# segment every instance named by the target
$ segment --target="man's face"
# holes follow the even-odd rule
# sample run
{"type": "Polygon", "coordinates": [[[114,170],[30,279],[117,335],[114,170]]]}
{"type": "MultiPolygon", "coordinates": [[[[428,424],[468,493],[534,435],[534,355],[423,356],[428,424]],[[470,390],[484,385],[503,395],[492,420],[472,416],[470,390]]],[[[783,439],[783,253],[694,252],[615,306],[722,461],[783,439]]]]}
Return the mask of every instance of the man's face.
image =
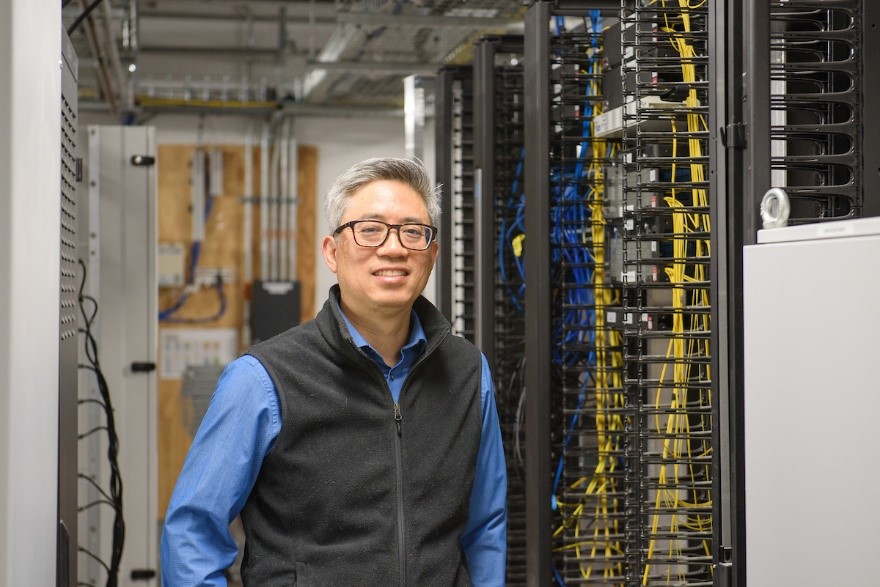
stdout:
{"type": "MultiPolygon", "coordinates": [[[[335,237],[327,235],[322,242],[322,251],[327,265],[338,277],[345,312],[367,313],[376,312],[380,314],[410,309],[414,301],[424,290],[438,253],[438,246],[435,241],[425,251],[416,251],[402,247],[396,230],[392,230],[381,247],[363,247],[355,243],[351,228],[345,228],[335,237]]],[[[340,225],[353,220],[377,219],[390,224],[413,223],[431,224],[427,208],[422,197],[408,185],[397,181],[383,180],[369,183],[350,197],[340,225]]]]}

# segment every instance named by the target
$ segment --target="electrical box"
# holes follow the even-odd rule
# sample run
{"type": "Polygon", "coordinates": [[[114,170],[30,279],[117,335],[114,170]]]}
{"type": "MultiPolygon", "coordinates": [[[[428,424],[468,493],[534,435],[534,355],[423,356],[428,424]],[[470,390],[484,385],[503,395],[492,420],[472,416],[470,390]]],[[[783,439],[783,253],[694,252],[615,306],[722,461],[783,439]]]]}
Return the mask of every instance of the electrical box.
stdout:
{"type": "Polygon", "coordinates": [[[262,281],[256,280],[253,286],[253,296],[251,305],[250,322],[252,343],[256,343],[270,338],[300,323],[300,314],[301,284],[297,281],[262,281]]]}
{"type": "Polygon", "coordinates": [[[159,245],[158,254],[158,287],[184,287],[186,278],[185,275],[185,267],[186,253],[184,245],[180,243],[164,243],[159,245]]]}

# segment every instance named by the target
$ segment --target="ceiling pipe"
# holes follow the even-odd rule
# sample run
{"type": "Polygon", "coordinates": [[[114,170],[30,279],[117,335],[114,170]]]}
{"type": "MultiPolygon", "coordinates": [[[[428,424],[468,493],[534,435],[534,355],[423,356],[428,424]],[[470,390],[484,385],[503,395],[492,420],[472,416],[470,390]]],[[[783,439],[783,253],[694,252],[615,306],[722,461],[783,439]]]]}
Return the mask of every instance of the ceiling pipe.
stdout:
{"type": "Polygon", "coordinates": [[[381,72],[410,74],[423,72],[434,73],[444,65],[442,63],[398,62],[356,61],[335,61],[331,62],[319,61],[308,61],[307,66],[309,70],[319,70],[353,72],[381,72]]]}
{"type": "Polygon", "coordinates": [[[114,31],[111,25],[113,17],[110,11],[109,2],[104,1],[101,6],[103,14],[103,26],[104,44],[109,54],[110,64],[112,74],[118,88],[118,96],[121,102],[128,108],[133,107],[133,101],[129,95],[125,73],[122,66],[118,49],[114,31]]]}
{"type": "MultiPolygon", "coordinates": [[[[278,51],[277,47],[243,47],[183,46],[179,45],[175,46],[167,45],[157,46],[149,46],[145,45],[140,48],[140,54],[197,54],[207,56],[215,55],[220,56],[239,56],[252,58],[263,57],[276,59],[278,55],[278,51]]],[[[299,54],[297,51],[293,54],[299,54]]]]}
{"type": "Polygon", "coordinates": [[[463,16],[421,15],[393,14],[370,12],[338,12],[336,16],[337,22],[342,23],[377,26],[413,26],[429,28],[443,28],[478,29],[506,27],[524,24],[523,20],[518,18],[463,16]]]}
{"type": "MultiPolygon", "coordinates": [[[[232,13],[219,13],[183,12],[167,11],[142,11],[140,15],[141,19],[150,19],[163,20],[167,19],[180,20],[220,21],[241,22],[241,15],[232,13]]],[[[312,16],[311,11],[308,16],[288,15],[287,20],[288,24],[295,25],[322,26],[335,26],[337,21],[335,17],[312,16]]],[[[251,18],[254,22],[267,23],[276,23],[278,19],[276,15],[254,15],[251,10],[251,18]]]]}
{"type": "Polygon", "coordinates": [[[287,55],[287,29],[286,8],[282,5],[278,11],[278,56],[277,60],[278,70],[278,78],[276,82],[276,87],[280,95],[284,84],[286,75],[287,55]]]}
{"type": "MultiPolygon", "coordinates": [[[[118,105],[112,82],[108,68],[107,57],[98,35],[92,15],[90,14],[82,23],[82,31],[85,36],[91,51],[98,61],[97,76],[103,98],[107,102],[110,112],[114,114],[118,113],[118,105]]],[[[87,0],[78,0],[83,12],[87,7],[87,0]]]]}

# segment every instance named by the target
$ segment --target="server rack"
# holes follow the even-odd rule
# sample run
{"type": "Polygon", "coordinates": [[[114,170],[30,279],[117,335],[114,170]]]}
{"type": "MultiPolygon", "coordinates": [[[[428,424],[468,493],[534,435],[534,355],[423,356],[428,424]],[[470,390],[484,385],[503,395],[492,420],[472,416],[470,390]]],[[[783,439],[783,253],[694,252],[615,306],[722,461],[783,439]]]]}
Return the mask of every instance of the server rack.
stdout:
{"type": "MultiPolygon", "coordinates": [[[[613,235],[621,230],[620,203],[613,195],[620,137],[598,137],[595,126],[611,98],[604,90],[606,79],[612,89],[618,83],[605,50],[605,20],[597,9],[583,10],[579,19],[556,17],[549,41],[550,79],[550,109],[548,113],[551,141],[549,186],[552,372],[551,425],[557,432],[551,439],[554,575],[559,585],[621,585],[626,577],[626,507],[624,453],[625,426],[622,335],[616,309],[621,301],[621,288],[612,271],[614,263],[608,256],[613,235]]],[[[610,37],[610,45],[619,48],[619,37],[610,37]]]]}
{"type": "Polygon", "coordinates": [[[802,224],[853,217],[880,215],[880,205],[871,181],[878,166],[878,134],[874,117],[858,115],[879,88],[877,68],[866,67],[866,57],[880,49],[880,39],[872,33],[880,9],[876,3],[848,0],[838,2],[754,0],[716,0],[710,3],[710,20],[717,32],[710,41],[711,72],[710,109],[711,160],[712,286],[712,370],[715,375],[716,426],[714,442],[716,471],[716,581],[718,585],[745,585],[746,549],[744,462],[743,284],[742,247],[754,244],[761,222],[758,214],[762,196],[772,186],[784,188],[791,201],[791,223],[802,224]]]}
{"type": "Polygon", "coordinates": [[[863,1],[858,0],[830,3],[814,1],[770,2],[771,40],[771,138],[774,148],[771,164],[774,185],[784,185],[791,202],[791,224],[861,217],[865,187],[865,169],[861,158],[874,156],[862,147],[867,136],[861,120],[867,117],[859,114],[860,97],[864,95],[864,84],[871,71],[864,66],[863,27],[859,26],[862,22],[863,1]]]}
{"type": "Polygon", "coordinates": [[[478,40],[474,47],[474,147],[476,219],[478,227],[477,292],[480,308],[477,326],[477,341],[492,365],[500,421],[508,468],[508,515],[507,584],[524,585],[526,570],[525,502],[522,443],[524,348],[524,277],[521,245],[524,232],[523,147],[524,88],[522,59],[523,41],[522,36],[490,36],[478,40]]]}
{"type": "MultiPolygon", "coordinates": [[[[701,4],[628,0],[614,6],[571,0],[533,3],[526,17],[526,233],[550,237],[525,239],[526,297],[526,389],[541,391],[526,397],[526,465],[529,584],[596,581],[573,572],[583,560],[565,553],[576,528],[564,511],[553,513],[546,503],[569,508],[571,493],[560,492],[554,473],[562,462],[562,479],[592,458],[583,436],[576,444],[575,416],[583,407],[571,359],[576,348],[598,348],[566,328],[576,303],[565,296],[580,289],[569,278],[577,263],[566,261],[562,235],[572,221],[556,211],[576,209],[547,178],[566,180],[565,151],[566,115],[554,102],[567,91],[558,70],[565,57],[547,24],[554,16],[580,14],[591,8],[620,9],[620,66],[608,45],[603,93],[606,108],[619,107],[617,129],[623,140],[620,158],[603,166],[605,204],[614,198],[620,182],[622,222],[617,226],[613,206],[606,206],[607,279],[620,282],[620,306],[612,305],[603,313],[622,319],[625,389],[623,475],[626,525],[622,585],[744,585],[745,547],[743,443],[742,246],[754,243],[761,197],[771,185],[785,187],[791,199],[794,224],[880,214],[870,178],[878,167],[878,134],[873,117],[857,115],[878,89],[876,68],[867,68],[865,56],[879,49],[880,38],[869,33],[880,17],[880,6],[858,0],[789,2],[770,0],[716,0],[701,4]],[[619,101],[609,83],[613,78],[623,86],[619,101]]],[[[595,235],[577,246],[595,247],[595,235]]]]}
{"type": "Polygon", "coordinates": [[[607,528],[609,549],[596,557],[579,552],[579,533],[592,523],[577,514],[593,496],[577,492],[588,470],[599,486],[611,478],[598,472],[600,462],[608,463],[607,454],[599,454],[596,430],[579,426],[602,411],[580,399],[586,397],[585,381],[589,385],[590,348],[595,348],[595,338],[596,294],[601,292],[599,314],[606,290],[603,285],[576,283],[597,266],[587,252],[604,251],[604,235],[592,234],[593,220],[578,216],[584,208],[583,194],[604,192],[601,173],[583,174],[606,155],[580,153],[594,144],[584,137],[584,123],[589,123],[600,100],[588,90],[599,78],[591,73],[590,56],[595,48],[576,54],[599,40],[594,30],[579,37],[550,34],[551,18],[566,16],[586,17],[589,9],[617,9],[619,2],[535,2],[526,13],[525,49],[526,101],[525,215],[526,325],[526,462],[527,584],[604,581],[620,574],[620,560],[614,561],[615,517],[600,516],[603,535],[607,528]],[[580,231],[585,238],[581,241],[564,242],[580,231]],[[590,303],[577,303],[578,296],[590,303]]]}
{"type": "Polygon", "coordinates": [[[443,191],[440,236],[441,247],[438,268],[439,295],[437,305],[450,322],[454,333],[474,342],[477,316],[475,261],[475,240],[477,232],[474,222],[474,195],[473,68],[469,66],[447,66],[438,71],[435,110],[436,171],[438,182],[443,191]]]}
{"type": "Polygon", "coordinates": [[[631,575],[642,585],[712,585],[712,420],[709,266],[711,262],[708,177],[708,6],[629,2],[622,12],[624,106],[623,110],[624,282],[624,323],[626,344],[627,466],[627,507],[633,514],[627,518],[627,557],[631,575]]]}

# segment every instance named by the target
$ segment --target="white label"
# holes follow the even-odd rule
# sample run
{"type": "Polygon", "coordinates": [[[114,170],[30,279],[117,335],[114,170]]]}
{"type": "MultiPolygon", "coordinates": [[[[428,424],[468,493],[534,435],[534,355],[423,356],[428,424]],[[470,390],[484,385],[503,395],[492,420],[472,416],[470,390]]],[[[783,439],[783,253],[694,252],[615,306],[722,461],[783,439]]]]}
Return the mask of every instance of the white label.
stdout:
{"type": "Polygon", "coordinates": [[[291,291],[294,286],[294,282],[263,282],[262,285],[265,291],[271,295],[284,295],[291,291]]]}
{"type": "Polygon", "coordinates": [[[840,236],[848,236],[854,234],[854,226],[849,223],[842,225],[835,225],[831,224],[827,225],[821,225],[818,227],[817,234],[819,237],[840,236]]]}

